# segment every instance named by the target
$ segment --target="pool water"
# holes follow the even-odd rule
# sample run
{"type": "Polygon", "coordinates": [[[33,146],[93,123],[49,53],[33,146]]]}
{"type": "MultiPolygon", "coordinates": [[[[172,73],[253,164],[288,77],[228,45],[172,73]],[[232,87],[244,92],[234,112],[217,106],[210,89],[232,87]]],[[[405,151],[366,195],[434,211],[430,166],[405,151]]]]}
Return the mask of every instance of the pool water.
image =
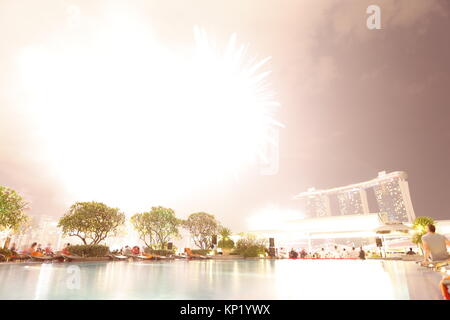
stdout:
{"type": "Polygon", "coordinates": [[[163,262],[122,262],[22,264],[0,263],[0,299],[440,299],[438,284],[441,277],[439,274],[418,266],[411,262],[394,261],[320,260],[237,260],[177,261],[163,262]]]}

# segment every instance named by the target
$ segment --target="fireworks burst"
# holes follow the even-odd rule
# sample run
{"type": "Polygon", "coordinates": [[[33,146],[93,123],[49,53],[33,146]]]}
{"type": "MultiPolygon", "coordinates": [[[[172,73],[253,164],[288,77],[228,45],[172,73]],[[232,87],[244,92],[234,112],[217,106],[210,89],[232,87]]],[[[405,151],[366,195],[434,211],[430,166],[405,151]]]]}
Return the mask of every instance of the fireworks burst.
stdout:
{"type": "Polygon", "coordinates": [[[23,86],[29,102],[27,113],[33,118],[41,141],[41,149],[47,153],[47,161],[54,173],[77,200],[99,199],[126,208],[141,208],[141,202],[168,201],[176,197],[187,196],[194,189],[220,181],[241,170],[242,166],[251,164],[264,157],[263,150],[268,145],[276,144],[270,132],[282,125],[273,119],[278,106],[268,80],[270,73],[267,69],[270,58],[260,59],[248,56],[249,46],[237,44],[235,34],[221,51],[202,29],[194,28],[195,48],[188,58],[162,45],[139,25],[127,20],[113,26],[121,31],[112,35],[111,26],[105,25],[91,44],[71,43],[72,50],[63,50],[53,44],[24,50],[20,62],[23,86]],[[129,191],[125,195],[118,186],[127,186],[129,191]]]}
{"type": "Polygon", "coordinates": [[[267,144],[277,144],[271,133],[273,128],[278,128],[283,126],[274,119],[274,115],[280,104],[275,100],[275,92],[270,89],[269,76],[271,71],[264,71],[271,56],[260,60],[255,57],[249,57],[248,50],[248,45],[237,45],[236,34],[232,35],[225,49],[221,52],[203,29],[195,27],[194,32],[196,48],[193,60],[193,69],[189,74],[193,76],[191,89],[195,94],[195,101],[192,105],[193,109],[200,108],[201,113],[208,115],[206,119],[210,120],[210,137],[213,137],[212,142],[223,151],[218,154],[234,154],[233,158],[236,162],[236,167],[243,162],[254,161],[256,156],[264,157],[264,150],[267,144]]]}

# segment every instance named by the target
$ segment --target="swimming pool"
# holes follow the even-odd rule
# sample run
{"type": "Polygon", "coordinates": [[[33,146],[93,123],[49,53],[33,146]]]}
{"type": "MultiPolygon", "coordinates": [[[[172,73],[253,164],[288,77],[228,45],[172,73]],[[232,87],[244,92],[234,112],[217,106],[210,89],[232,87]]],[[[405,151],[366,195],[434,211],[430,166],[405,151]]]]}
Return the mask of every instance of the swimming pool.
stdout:
{"type": "Polygon", "coordinates": [[[440,275],[409,262],[396,261],[322,260],[237,260],[177,261],[163,262],[104,262],[92,263],[0,264],[0,299],[441,299],[438,288],[440,275]]]}

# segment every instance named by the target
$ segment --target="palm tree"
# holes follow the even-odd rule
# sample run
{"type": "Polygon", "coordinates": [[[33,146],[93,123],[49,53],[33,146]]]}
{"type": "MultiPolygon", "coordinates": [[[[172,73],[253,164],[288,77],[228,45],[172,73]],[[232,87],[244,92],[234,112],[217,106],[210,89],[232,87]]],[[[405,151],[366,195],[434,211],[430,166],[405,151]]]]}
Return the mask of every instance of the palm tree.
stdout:
{"type": "Polygon", "coordinates": [[[413,223],[413,228],[415,231],[411,239],[412,242],[417,245],[421,252],[423,253],[422,246],[422,237],[427,231],[427,226],[431,224],[435,225],[435,221],[433,218],[425,216],[421,216],[416,218],[413,223]]]}

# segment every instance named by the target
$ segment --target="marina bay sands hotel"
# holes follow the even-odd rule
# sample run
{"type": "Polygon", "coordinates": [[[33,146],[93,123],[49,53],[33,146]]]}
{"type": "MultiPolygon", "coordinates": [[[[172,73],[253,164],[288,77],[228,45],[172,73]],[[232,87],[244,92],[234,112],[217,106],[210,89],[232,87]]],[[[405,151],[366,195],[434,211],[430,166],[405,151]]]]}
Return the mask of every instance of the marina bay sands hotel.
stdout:
{"type": "MultiPolygon", "coordinates": [[[[410,227],[415,219],[415,215],[409,189],[406,172],[398,171],[389,173],[383,172],[378,173],[377,177],[368,181],[353,184],[324,190],[319,190],[312,188],[293,197],[294,201],[302,213],[302,218],[296,217],[278,217],[275,211],[271,223],[262,223],[250,231],[258,236],[276,238],[279,245],[294,247],[303,246],[305,241],[311,245],[315,240],[332,242],[336,239],[365,239],[371,243],[378,237],[377,230],[388,224],[401,223],[410,227]]],[[[445,234],[450,234],[450,220],[442,220],[437,223],[438,232],[445,234]]],[[[409,239],[409,234],[403,236],[409,239]]]]}
{"type": "Polygon", "coordinates": [[[379,212],[385,222],[393,222],[412,223],[415,218],[414,211],[410,195],[406,172],[399,171],[388,173],[383,171],[374,179],[367,181],[336,188],[324,190],[318,190],[311,188],[306,192],[301,193],[294,198],[303,201],[304,210],[307,218],[336,216],[337,215],[344,216],[366,214],[379,212]],[[376,202],[376,208],[369,206],[368,193],[375,199],[371,202],[376,202]]]}

